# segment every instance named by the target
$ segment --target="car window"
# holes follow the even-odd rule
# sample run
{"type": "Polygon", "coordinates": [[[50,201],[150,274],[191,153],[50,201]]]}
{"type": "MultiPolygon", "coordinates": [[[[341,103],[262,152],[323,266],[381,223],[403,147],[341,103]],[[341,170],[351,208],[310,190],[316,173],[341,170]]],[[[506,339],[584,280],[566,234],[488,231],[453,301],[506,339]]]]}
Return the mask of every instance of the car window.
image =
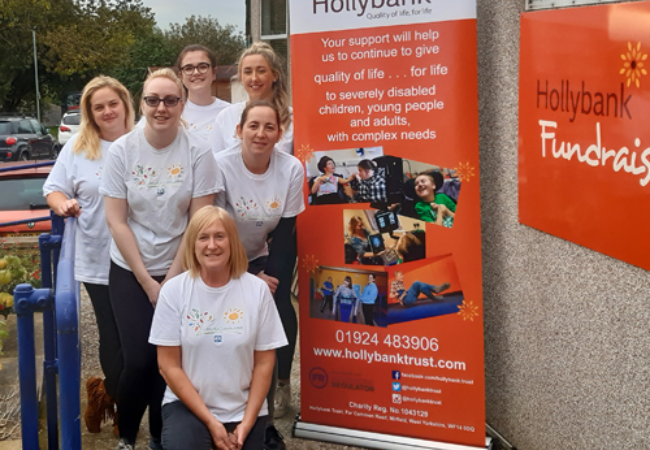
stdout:
{"type": "Polygon", "coordinates": [[[44,206],[47,203],[43,194],[43,185],[46,178],[34,178],[12,179],[8,178],[6,179],[0,179],[0,192],[3,192],[0,196],[0,211],[27,210],[34,209],[34,206],[44,206]]]}
{"type": "Polygon", "coordinates": [[[21,134],[33,134],[34,132],[29,121],[27,120],[20,120],[18,124],[18,130],[17,132],[21,134]]]}
{"type": "Polygon", "coordinates": [[[36,134],[42,134],[41,129],[42,131],[42,128],[40,124],[37,120],[33,119],[30,120],[30,121],[34,130],[38,133],[36,134]]]}
{"type": "Polygon", "coordinates": [[[7,135],[12,134],[12,132],[11,123],[7,121],[4,121],[0,122],[0,135],[7,135]]]}
{"type": "Polygon", "coordinates": [[[79,114],[74,114],[72,115],[67,115],[63,117],[63,124],[68,125],[79,125],[80,123],[81,115],[79,114]]]}

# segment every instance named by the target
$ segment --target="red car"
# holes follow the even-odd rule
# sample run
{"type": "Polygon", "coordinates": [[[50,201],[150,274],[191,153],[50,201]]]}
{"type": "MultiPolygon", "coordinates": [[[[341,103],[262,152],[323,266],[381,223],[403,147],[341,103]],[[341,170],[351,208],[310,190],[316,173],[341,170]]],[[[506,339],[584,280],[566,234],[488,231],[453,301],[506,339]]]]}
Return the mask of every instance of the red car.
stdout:
{"type": "MultiPolygon", "coordinates": [[[[0,172],[0,224],[8,222],[49,216],[50,211],[43,193],[43,185],[53,166],[40,167],[6,172],[0,172]]],[[[26,224],[0,227],[0,236],[31,235],[37,235],[51,230],[51,221],[33,222],[26,224]]],[[[25,162],[10,162],[4,164],[0,164],[0,168],[25,165],[25,162]]]]}

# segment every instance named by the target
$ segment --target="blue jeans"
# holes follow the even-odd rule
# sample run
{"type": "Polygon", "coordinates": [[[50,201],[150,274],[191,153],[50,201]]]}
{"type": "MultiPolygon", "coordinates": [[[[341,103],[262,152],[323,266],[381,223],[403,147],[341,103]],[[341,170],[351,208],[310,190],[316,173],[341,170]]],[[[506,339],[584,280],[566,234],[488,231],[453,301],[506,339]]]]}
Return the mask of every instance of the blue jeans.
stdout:
{"type": "Polygon", "coordinates": [[[410,306],[416,302],[420,293],[425,294],[429,299],[435,300],[435,294],[436,286],[424,283],[419,281],[415,281],[407,291],[406,295],[402,301],[405,306],[410,306]]]}

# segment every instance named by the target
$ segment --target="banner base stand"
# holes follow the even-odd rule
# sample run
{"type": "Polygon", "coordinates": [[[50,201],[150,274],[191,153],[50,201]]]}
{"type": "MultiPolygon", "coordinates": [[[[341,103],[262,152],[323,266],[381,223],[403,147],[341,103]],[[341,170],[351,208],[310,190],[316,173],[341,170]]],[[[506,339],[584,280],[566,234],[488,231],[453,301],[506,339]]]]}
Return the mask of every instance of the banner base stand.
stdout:
{"type": "Polygon", "coordinates": [[[406,437],[383,434],[358,430],[308,423],[301,420],[300,415],[296,415],[291,433],[295,437],[312,440],[384,450],[480,450],[491,449],[492,437],[486,437],[486,446],[478,447],[438,442],[406,437]]]}

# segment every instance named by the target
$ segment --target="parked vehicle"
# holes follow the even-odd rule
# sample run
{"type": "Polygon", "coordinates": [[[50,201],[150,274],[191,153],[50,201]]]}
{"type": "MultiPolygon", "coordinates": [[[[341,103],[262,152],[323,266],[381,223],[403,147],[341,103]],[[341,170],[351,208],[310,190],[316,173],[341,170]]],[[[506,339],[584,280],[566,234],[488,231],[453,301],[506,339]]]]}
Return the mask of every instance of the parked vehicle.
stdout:
{"type": "Polygon", "coordinates": [[[36,119],[27,117],[0,117],[0,162],[11,161],[26,161],[32,159],[56,159],[60,150],[61,146],[49,132],[36,119]]]}
{"type": "MultiPolygon", "coordinates": [[[[49,208],[43,195],[43,185],[53,166],[45,166],[0,173],[0,223],[16,221],[49,216],[49,208]]],[[[37,222],[0,228],[0,236],[27,235],[37,235],[51,230],[51,222],[49,221],[37,222]]],[[[5,167],[24,165],[24,162],[10,162],[0,166],[5,167]]]]}
{"type": "Polygon", "coordinates": [[[70,137],[78,132],[81,119],[81,115],[79,110],[70,110],[63,115],[60,126],[59,125],[58,142],[62,148],[70,138],[70,137]]]}

